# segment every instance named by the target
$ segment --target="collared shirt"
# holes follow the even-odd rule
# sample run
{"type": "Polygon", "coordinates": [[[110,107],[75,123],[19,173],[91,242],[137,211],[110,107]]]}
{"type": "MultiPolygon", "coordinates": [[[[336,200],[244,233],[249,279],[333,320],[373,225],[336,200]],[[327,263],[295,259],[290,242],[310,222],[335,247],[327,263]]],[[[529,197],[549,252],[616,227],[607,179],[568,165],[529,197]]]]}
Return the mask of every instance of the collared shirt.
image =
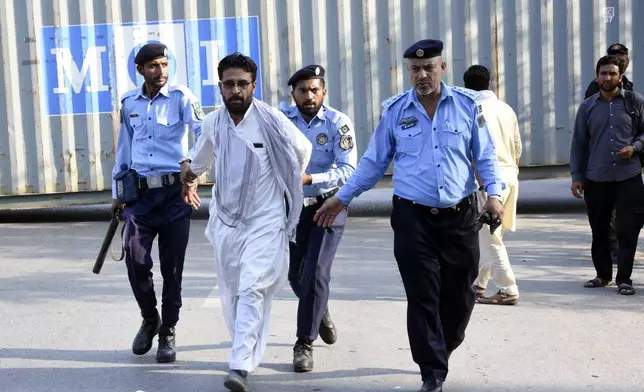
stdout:
{"type": "MultiPolygon", "coordinates": [[[[585,179],[598,182],[619,181],[625,180],[641,173],[641,164],[638,156],[634,156],[627,160],[620,158],[617,154],[622,148],[631,144],[634,134],[632,127],[632,119],[625,106],[624,96],[621,89],[619,95],[609,102],[602,98],[600,93],[596,93],[582,102],[578,108],[571,145],[570,160],[571,175],[574,182],[579,182],[585,179]]],[[[640,151],[643,146],[639,140],[634,143],[640,151]]]]}
{"type": "MultiPolygon", "coordinates": [[[[141,176],[158,176],[181,171],[179,162],[187,153],[187,143],[184,139],[187,135],[186,125],[193,131],[198,138],[201,133],[201,125],[203,118],[203,112],[197,98],[186,86],[170,86],[166,84],[152,100],[143,92],[143,87],[132,90],[123,95],[121,102],[121,122],[117,142],[115,164],[113,170],[113,176],[120,172],[122,164],[134,170],[141,176]]],[[[116,187],[113,179],[112,189],[114,198],[116,198],[116,187]]]]}
{"type": "Polygon", "coordinates": [[[354,174],[336,196],[347,206],[351,199],[374,186],[385,172],[390,162],[394,158],[393,188],[396,195],[423,205],[441,208],[453,206],[476,191],[478,187],[472,163],[473,161],[489,195],[500,195],[504,185],[499,177],[495,149],[483,116],[478,112],[476,92],[455,87],[449,87],[441,82],[441,95],[432,121],[418,99],[413,88],[383,103],[384,111],[371,139],[370,143],[354,174]]]}
{"type": "Polygon", "coordinates": [[[322,106],[315,117],[307,124],[296,105],[280,109],[306,137],[311,142],[313,149],[310,162],[305,172],[312,176],[312,184],[303,186],[304,196],[309,197],[319,196],[344,184],[354,172],[357,165],[357,149],[355,145],[355,132],[353,124],[347,115],[326,105],[322,106]]]}
{"type": "Polygon", "coordinates": [[[488,128],[494,144],[498,160],[500,175],[504,183],[517,183],[519,169],[517,163],[521,156],[522,152],[522,145],[517,116],[511,106],[499,99],[493,91],[489,90],[478,91],[480,104],[487,123],[488,128]]]}

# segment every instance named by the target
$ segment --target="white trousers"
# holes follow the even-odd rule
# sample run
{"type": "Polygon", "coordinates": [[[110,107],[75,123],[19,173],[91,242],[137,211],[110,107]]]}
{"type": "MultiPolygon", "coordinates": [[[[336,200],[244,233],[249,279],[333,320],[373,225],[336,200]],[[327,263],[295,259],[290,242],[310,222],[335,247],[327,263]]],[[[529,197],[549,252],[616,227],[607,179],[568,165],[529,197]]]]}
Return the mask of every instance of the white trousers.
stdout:
{"type": "MultiPolygon", "coordinates": [[[[479,232],[480,252],[479,274],[474,283],[477,287],[486,288],[491,279],[498,290],[508,295],[515,295],[519,293],[514,273],[511,267],[507,251],[503,241],[503,236],[505,232],[505,225],[499,226],[493,235],[490,234],[488,225],[484,225],[479,232]]],[[[508,200],[513,185],[510,185],[503,193],[504,200],[508,200]]],[[[507,212],[514,214],[514,211],[507,212]]]]}

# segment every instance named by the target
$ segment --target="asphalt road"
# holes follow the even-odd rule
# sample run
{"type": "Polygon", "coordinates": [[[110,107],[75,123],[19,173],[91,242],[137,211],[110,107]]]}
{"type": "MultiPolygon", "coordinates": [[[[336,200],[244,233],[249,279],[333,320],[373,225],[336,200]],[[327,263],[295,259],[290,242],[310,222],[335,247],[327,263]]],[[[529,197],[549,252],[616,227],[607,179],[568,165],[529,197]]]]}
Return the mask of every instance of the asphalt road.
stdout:
{"type": "MultiPolygon", "coordinates": [[[[23,392],[89,391],[132,392],[200,391],[221,392],[230,343],[220,310],[211,249],[203,234],[205,221],[194,221],[184,277],[184,303],[177,331],[178,361],[164,366],[155,362],[156,347],[144,357],[133,356],[130,343],[141,322],[128,284],[123,264],[109,260],[98,277],[90,272],[107,225],[103,223],[0,224],[0,391],[23,392]]],[[[520,304],[509,307],[477,305],[463,345],[452,356],[446,392],[539,391],[561,392],[594,391],[644,391],[644,327],[644,258],[641,253],[634,273],[637,295],[628,297],[618,295],[614,286],[601,289],[583,289],[583,281],[595,275],[589,257],[589,229],[584,215],[520,215],[518,233],[508,233],[507,242],[521,292],[520,304]]],[[[392,234],[388,218],[351,218],[333,270],[331,312],[339,331],[339,342],[329,347],[318,341],[314,353],[317,368],[310,374],[291,373],[292,346],[294,342],[296,303],[287,286],[274,304],[270,343],[261,368],[250,378],[251,391],[300,392],[417,391],[421,384],[418,369],[411,359],[405,326],[406,302],[392,252],[392,234]]],[[[160,276],[156,265],[155,278],[160,276]]]]}

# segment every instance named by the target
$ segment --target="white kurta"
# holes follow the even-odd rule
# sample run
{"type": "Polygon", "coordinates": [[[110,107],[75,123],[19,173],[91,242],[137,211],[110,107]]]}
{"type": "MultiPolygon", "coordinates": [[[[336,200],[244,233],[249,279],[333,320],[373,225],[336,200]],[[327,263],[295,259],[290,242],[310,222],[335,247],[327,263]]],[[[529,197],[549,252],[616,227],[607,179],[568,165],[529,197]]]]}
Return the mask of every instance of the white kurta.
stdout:
{"type": "MultiPolygon", "coordinates": [[[[217,217],[217,207],[214,187],[209,209],[210,217],[205,233],[214,249],[223,313],[233,344],[229,359],[229,368],[253,372],[259,364],[266,348],[269,326],[271,305],[274,295],[282,289],[287,279],[289,256],[289,247],[286,229],[286,216],[284,196],[280,191],[275,172],[271,166],[266,148],[267,143],[259,129],[254,106],[251,105],[244,118],[235,129],[252,147],[253,143],[262,143],[264,148],[253,148],[260,165],[254,199],[246,201],[254,206],[248,224],[230,228],[217,217]]],[[[196,173],[203,172],[213,159],[213,148],[214,132],[212,118],[206,117],[203,123],[203,133],[195,149],[196,153],[191,165],[196,173]]],[[[306,158],[310,156],[310,144],[293,125],[284,117],[285,128],[292,139],[295,149],[306,150],[306,158]]],[[[244,154],[240,153],[235,159],[244,159],[244,154]]],[[[308,163],[308,158],[306,162],[301,162],[302,170],[308,163]]],[[[230,166],[243,167],[242,163],[230,166]]]]}

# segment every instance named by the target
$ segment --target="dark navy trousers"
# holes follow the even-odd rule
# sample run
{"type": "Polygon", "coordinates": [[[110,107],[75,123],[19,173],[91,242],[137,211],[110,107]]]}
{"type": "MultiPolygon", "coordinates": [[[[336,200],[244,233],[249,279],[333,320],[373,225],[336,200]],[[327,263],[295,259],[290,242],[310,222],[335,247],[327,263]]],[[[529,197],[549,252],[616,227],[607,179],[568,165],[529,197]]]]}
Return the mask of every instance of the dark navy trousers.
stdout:
{"type": "Polygon", "coordinates": [[[185,204],[181,198],[182,184],[176,184],[169,187],[141,190],[140,199],[125,208],[126,227],[124,236],[125,258],[131,288],[144,318],[152,318],[157,316],[157,302],[153,280],[151,251],[154,239],[158,236],[158,245],[160,269],[163,280],[161,317],[163,324],[171,327],[175,326],[179,318],[179,311],[182,305],[181,294],[182,275],[186,250],[189,238],[191,207],[185,204]]]}
{"type": "Polygon", "coordinates": [[[320,202],[302,209],[296,235],[296,243],[290,243],[290,261],[288,278],[293,291],[299,299],[297,318],[297,335],[298,339],[313,341],[317,339],[319,326],[326,310],[329,296],[329,286],[332,264],[343,233],[347,217],[347,209],[343,210],[335,219],[330,232],[318,226],[313,220],[316,210],[320,208],[320,202]]]}
{"type": "Polygon", "coordinates": [[[462,344],[475,302],[475,294],[471,286],[478,275],[480,254],[478,232],[481,228],[475,194],[463,200],[455,209],[434,209],[394,196],[391,223],[394,233],[394,253],[407,297],[407,329],[413,360],[419,365],[423,381],[433,383],[445,381],[448,371],[448,355],[462,344]]]}

